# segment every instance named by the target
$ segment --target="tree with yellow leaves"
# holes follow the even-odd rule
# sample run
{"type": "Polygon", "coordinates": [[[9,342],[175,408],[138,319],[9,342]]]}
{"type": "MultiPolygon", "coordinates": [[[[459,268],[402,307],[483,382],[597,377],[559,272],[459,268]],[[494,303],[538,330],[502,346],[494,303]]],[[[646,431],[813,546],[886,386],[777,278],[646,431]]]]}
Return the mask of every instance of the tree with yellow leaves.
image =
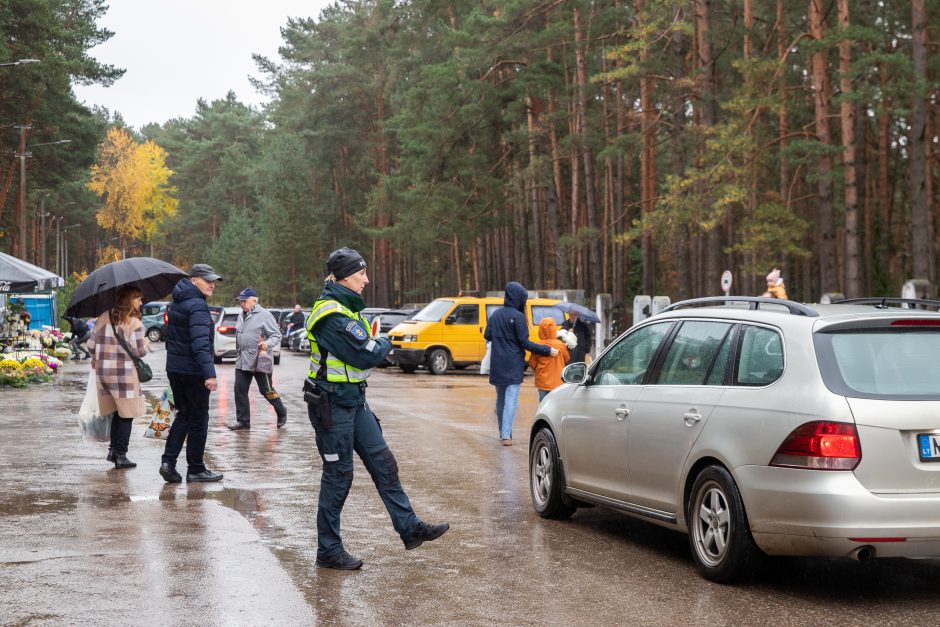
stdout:
{"type": "Polygon", "coordinates": [[[172,195],[176,190],[167,183],[173,172],[165,165],[167,152],[151,140],[139,145],[126,130],[112,127],[98,148],[98,159],[91,169],[91,180],[87,186],[102,199],[104,204],[97,212],[98,225],[116,232],[122,251],[131,240],[142,240],[152,244],[161,223],[174,214],[178,207],[178,200],[172,195]]]}

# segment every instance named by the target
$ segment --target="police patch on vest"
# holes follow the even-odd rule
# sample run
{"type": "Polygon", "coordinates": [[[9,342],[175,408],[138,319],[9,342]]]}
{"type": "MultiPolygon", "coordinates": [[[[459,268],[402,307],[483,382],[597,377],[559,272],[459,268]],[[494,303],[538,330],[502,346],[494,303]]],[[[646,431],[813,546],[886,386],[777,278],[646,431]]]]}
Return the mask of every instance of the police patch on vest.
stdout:
{"type": "Polygon", "coordinates": [[[365,340],[367,336],[365,330],[359,325],[357,321],[350,321],[346,326],[346,331],[352,334],[356,339],[361,340],[365,340]]]}

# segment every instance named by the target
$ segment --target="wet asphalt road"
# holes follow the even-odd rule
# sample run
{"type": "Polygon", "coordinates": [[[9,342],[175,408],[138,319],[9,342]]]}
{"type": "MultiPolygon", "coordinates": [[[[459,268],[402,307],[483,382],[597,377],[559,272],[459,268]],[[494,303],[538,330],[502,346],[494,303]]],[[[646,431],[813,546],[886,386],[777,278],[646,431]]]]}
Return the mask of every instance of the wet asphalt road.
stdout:
{"type": "MultiPolygon", "coordinates": [[[[716,585],[697,576],[684,536],[598,508],[581,510],[568,522],[541,520],[531,509],[528,490],[526,437],[538,398],[530,377],[525,382],[511,448],[499,445],[492,408],[494,395],[485,378],[469,370],[438,377],[379,369],[370,381],[369,398],[399,463],[402,481],[419,516],[430,522],[449,522],[452,528],[442,539],[406,553],[361,462],[342,518],[345,548],[366,561],[362,571],[340,572],[315,568],[315,506],[321,465],[299,390],[306,371],[306,357],[285,352],[274,378],[290,412],[287,428],[276,430],[274,413],[253,387],[252,431],[231,433],[224,426],[234,419],[232,363],[219,366],[220,390],[212,396],[207,462],[226,476],[220,484],[166,485],[157,473],[163,442],[141,438],[146,420],[136,420],[128,456],[140,466],[121,472],[105,461],[106,445],[81,441],[75,417],[83,395],[89,362],[70,362],[54,382],[21,390],[0,387],[0,624],[295,625],[313,624],[594,625],[633,624],[787,625],[940,624],[940,562],[895,560],[866,565],[842,560],[773,559],[755,579],[735,586],[716,585]]],[[[148,357],[156,376],[145,388],[156,397],[165,385],[163,346],[148,357]]]]}

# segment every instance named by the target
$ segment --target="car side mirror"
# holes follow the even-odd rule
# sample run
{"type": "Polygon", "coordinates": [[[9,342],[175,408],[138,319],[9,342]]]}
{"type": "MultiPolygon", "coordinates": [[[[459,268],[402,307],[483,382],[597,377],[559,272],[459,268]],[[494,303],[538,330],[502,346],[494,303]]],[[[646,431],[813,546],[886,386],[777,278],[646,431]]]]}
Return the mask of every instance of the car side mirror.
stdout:
{"type": "Polygon", "coordinates": [[[581,361],[576,363],[572,363],[565,367],[562,373],[562,379],[565,383],[582,384],[586,381],[587,375],[587,365],[581,361]]]}
{"type": "Polygon", "coordinates": [[[446,316],[448,317],[444,320],[446,325],[451,325],[456,323],[456,315],[451,314],[453,315],[446,316]]]}

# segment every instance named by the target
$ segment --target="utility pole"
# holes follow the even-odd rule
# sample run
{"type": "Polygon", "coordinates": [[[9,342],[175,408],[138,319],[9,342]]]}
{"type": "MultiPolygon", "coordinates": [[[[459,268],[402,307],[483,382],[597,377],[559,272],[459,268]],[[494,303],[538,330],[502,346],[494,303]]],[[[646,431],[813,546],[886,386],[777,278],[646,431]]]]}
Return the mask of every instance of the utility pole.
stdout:
{"type": "Polygon", "coordinates": [[[43,269],[47,269],[47,244],[46,221],[45,202],[46,196],[42,195],[40,202],[40,258],[41,262],[40,265],[43,269]]]}
{"type": "Polygon", "coordinates": [[[26,133],[32,127],[29,125],[19,125],[14,128],[19,128],[20,134],[19,149],[16,155],[20,160],[20,171],[18,200],[16,220],[18,227],[18,235],[13,247],[14,255],[22,259],[26,258],[27,221],[25,205],[26,197],[26,133]]]}

